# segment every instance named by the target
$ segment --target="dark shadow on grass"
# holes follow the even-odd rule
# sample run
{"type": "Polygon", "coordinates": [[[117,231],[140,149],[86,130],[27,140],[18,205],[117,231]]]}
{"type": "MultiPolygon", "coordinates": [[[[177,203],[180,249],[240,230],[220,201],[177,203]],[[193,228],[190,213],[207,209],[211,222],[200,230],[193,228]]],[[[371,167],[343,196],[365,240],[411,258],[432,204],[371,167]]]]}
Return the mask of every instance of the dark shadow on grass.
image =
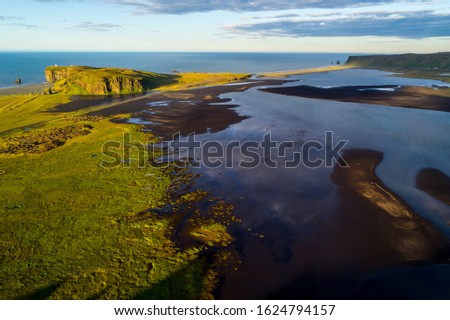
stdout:
{"type": "Polygon", "coordinates": [[[55,292],[61,285],[61,283],[57,283],[55,284],[49,284],[40,288],[34,290],[24,295],[17,297],[18,300],[44,300],[49,299],[53,292],[55,292]]]}
{"type": "Polygon", "coordinates": [[[190,262],[190,263],[178,271],[170,275],[170,276],[154,285],[142,291],[133,297],[131,298],[134,300],[185,300],[204,299],[205,297],[204,287],[209,285],[207,282],[212,280],[207,278],[207,272],[210,266],[210,259],[209,254],[190,262]]]}

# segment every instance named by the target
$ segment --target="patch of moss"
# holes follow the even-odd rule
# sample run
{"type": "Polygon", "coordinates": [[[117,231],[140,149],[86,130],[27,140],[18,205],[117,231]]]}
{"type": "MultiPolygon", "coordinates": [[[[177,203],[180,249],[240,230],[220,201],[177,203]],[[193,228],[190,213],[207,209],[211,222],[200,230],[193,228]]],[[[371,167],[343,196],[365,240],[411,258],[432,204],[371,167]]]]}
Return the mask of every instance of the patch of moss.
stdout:
{"type": "Polygon", "coordinates": [[[227,231],[226,227],[222,224],[218,223],[212,223],[210,224],[204,224],[194,227],[190,230],[190,234],[193,238],[202,243],[211,246],[222,246],[224,247],[228,245],[232,242],[232,237],[227,231]]]}
{"type": "Polygon", "coordinates": [[[75,137],[89,134],[93,126],[87,125],[72,125],[70,126],[34,131],[26,135],[16,136],[4,139],[0,139],[0,153],[15,154],[24,153],[33,154],[46,152],[63,145],[69,140],[75,137]]]}

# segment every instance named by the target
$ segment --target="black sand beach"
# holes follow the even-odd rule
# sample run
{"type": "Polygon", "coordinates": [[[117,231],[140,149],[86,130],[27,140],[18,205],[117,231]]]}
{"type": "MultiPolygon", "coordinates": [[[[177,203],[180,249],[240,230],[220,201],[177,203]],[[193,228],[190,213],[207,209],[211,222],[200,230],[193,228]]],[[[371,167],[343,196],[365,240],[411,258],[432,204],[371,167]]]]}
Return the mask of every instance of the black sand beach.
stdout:
{"type": "Polygon", "coordinates": [[[374,104],[399,107],[432,110],[450,112],[450,97],[448,92],[448,88],[432,88],[408,86],[404,87],[400,87],[387,85],[383,86],[352,86],[342,87],[324,88],[302,85],[303,86],[270,88],[260,89],[263,91],[279,94],[309,98],[347,102],[374,104]]]}

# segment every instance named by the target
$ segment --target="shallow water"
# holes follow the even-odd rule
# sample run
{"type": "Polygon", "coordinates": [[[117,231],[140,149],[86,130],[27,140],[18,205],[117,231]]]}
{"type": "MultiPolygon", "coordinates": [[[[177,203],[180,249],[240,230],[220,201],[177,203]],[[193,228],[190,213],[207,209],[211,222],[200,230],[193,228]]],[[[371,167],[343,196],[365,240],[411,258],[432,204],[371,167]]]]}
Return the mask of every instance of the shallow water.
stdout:
{"type": "MultiPolygon", "coordinates": [[[[340,259],[329,253],[324,253],[332,247],[328,242],[336,238],[328,235],[336,231],[335,226],[345,227],[337,223],[329,223],[342,215],[338,189],[329,179],[334,168],[309,169],[302,167],[291,169],[270,169],[262,166],[255,169],[199,169],[203,175],[197,185],[236,204],[237,215],[244,221],[234,231],[240,242],[243,263],[238,274],[230,273],[223,286],[220,297],[264,298],[292,287],[298,281],[320,281],[329,274],[332,285],[314,284],[311,290],[304,291],[306,296],[315,296],[311,291],[322,297],[347,297],[354,288],[346,280],[345,274],[357,270],[364,273],[366,269],[356,267],[359,262],[352,260],[368,258],[362,253],[340,259]],[[307,277],[309,266],[315,271],[307,277]],[[258,238],[254,233],[263,234],[265,238],[258,238]]],[[[400,196],[418,213],[433,223],[449,237],[450,208],[414,187],[416,174],[424,167],[434,167],[450,175],[450,136],[446,133],[450,127],[450,113],[337,102],[275,95],[252,89],[245,92],[225,94],[223,98],[231,98],[233,103],[241,106],[236,110],[249,118],[219,133],[203,135],[200,139],[226,141],[235,140],[261,140],[264,133],[270,132],[276,141],[288,140],[300,144],[304,141],[313,140],[324,142],[324,131],[333,131],[336,139],[350,140],[346,148],[362,148],[378,150],[384,152],[384,160],[377,169],[378,176],[392,190],[400,196]]],[[[345,70],[347,71],[299,76],[302,84],[326,86],[359,85],[444,85],[437,81],[391,77],[385,72],[361,70],[345,70]]],[[[343,255],[346,249],[334,249],[338,255],[343,255]]],[[[347,242],[348,250],[358,251],[347,242]]],[[[362,245],[362,251],[371,249],[362,245]]],[[[287,289],[286,297],[292,295],[287,289]]]]}
{"type": "MultiPolygon", "coordinates": [[[[307,168],[303,166],[289,169],[281,166],[275,169],[262,164],[255,168],[245,169],[236,165],[242,158],[237,154],[228,162],[229,168],[197,168],[192,171],[202,174],[195,185],[233,203],[242,223],[231,227],[240,261],[237,271],[231,270],[223,274],[224,280],[218,294],[218,298],[356,298],[368,296],[383,298],[391,287],[393,297],[409,297],[411,286],[426,297],[435,297],[436,293],[431,280],[424,285],[408,278],[410,271],[404,273],[404,277],[396,276],[396,284],[384,284],[378,292],[371,289],[402,270],[398,260],[383,243],[377,232],[389,234],[391,227],[362,203],[349,203],[346,190],[331,182],[332,167],[307,168]]],[[[273,94],[253,88],[243,92],[223,94],[221,98],[229,98],[239,114],[248,118],[219,132],[197,135],[197,139],[204,141],[214,140],[226,144],[232,141],[261,141],[264,135],[270,132],[274,141],[292,141],[297,147],[310,140],[324,143],[325,131],[332,131],[335,140],[349,140],[346,149],[358,148],[378,150],[384,153],[384,159],[375,171],[385,185],[402,198],[414,211],[437,227],[441,233],[449,237],[450,207],[414,187],[416,175],[422,168],[433,167],[450,176],[450,137],[447,133],[450,126],[450,113],[301,98],[273,94]]],[[[438,81],[392,77],[389,73],[372,70],[347,70],[343,71],[290,77],[306,85],[325,86],[372,85],[419,85],[424,86],[447,85],[438,81]]],[[[414,270],[423,279],[435,279],[434,267],[414,270]]],[[[439,270],[450,276],[450,269],[445,263],[439,270]]],[[[439,297],[446,297],[450,293],[441,291],[439,297]]],[[[284,85],[298,85],[297,81],[284,85]]],[[[409,240],[399,238],[399,243],[409,240]]]]}

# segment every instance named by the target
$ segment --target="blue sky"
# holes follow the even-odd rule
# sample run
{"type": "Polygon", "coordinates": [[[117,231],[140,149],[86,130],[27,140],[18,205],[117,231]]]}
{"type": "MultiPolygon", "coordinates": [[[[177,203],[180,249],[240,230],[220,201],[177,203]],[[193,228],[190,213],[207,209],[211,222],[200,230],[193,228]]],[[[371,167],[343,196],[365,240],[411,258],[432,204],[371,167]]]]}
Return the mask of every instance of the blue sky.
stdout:
{"type": "Polygon", "coordinates": [[[351,1],[345,0],[273,0],[232,0],[228,1],[210,0],[16,0],[3,2],[0,11],[0,51],[197,51],[328,52],[378,52],[382,53],[450,51],[450,0],[404,0],[400,1],[378,0],[351,1]]]}

